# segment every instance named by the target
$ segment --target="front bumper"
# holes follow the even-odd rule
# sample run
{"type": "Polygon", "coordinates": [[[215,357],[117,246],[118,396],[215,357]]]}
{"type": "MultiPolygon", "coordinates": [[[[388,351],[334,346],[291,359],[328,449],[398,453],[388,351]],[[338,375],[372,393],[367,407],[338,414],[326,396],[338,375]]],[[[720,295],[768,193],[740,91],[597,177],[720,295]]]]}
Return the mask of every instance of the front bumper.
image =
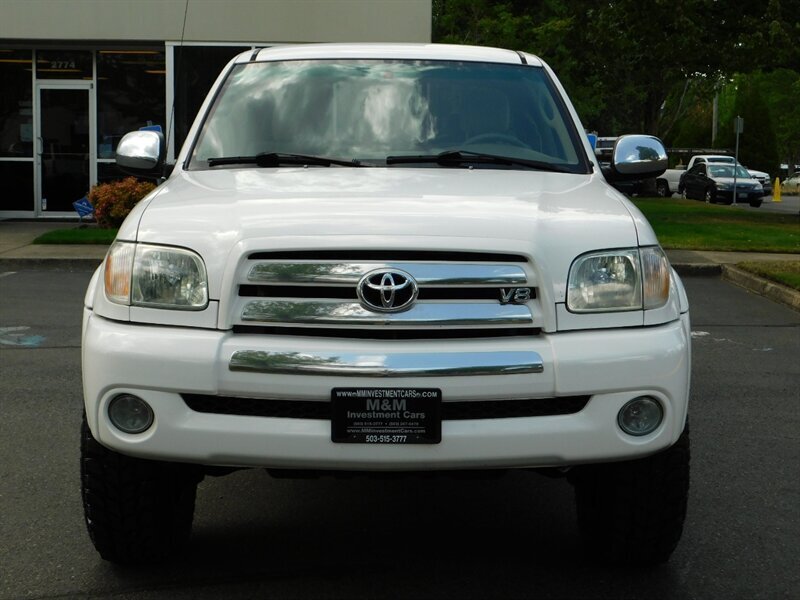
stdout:
{"type": "Polygon", "coordinates": [[[764,196],[763,190],[753,191],[746,191],[739,190],[734,201],[734,197],[733,190],[717,189],[716,196],[717,201],[732,202],[745,202],[756,201],[764,196]]]}
{"type": "Polygon", "coordinates": [[[127,455],[214,465],[304,469],[407,470],[557,466],[632,458],[647,455],[672,445],[682,432],[687,410],[690,369],[689,317],[656,327],[543,334],[532,338],[406,341],[321,339],[291,336],[239,335],[224,331],[149,326],[109,321],[86,310],[84,321],[83,364],[85,406],[92,434],[104,445],[127,455]],[[180,394],[329,402],[333,387],[440,387],[443,401],[501,400],[592,395],[587,405],[577,413],[536,417],[494,418],[442,421],[442,442],[432,445],[386,445],[338,444],[331,441],[331,422],[319,419],[243,416],[192,411],[180,394]],[[232,368],[232,358],[243,353],[342,357],[344,369],[300,375],[288,371],[264,372],[232,368]],[[655,432],[637,439],[624,434],[617,425],[617,412],[628,400],[644,394],[660,399],[666,418],[655,432]],[[108,402],[119,393],[134,393],[147,401],[155,412],[155,423],[147,432],[133,436],[117,430],[107,418],[108,402]],[[459,374],[460,361],[471,368],[482,355],[519,359],[510,371],[497,371],[497,360],[486,368],[459,374]],[[384,357],[382,371],[349,371],[351,357],[384,357]],[[444,356],[455,371],[440,373],[424,370],[424,355],[444,356]],[[407,365],[403,358],[411,357],[424,373],[396,371],[392,365],[407,365]],[[541,363],[530,365],[529,356],[539,356],[541,363]]]}

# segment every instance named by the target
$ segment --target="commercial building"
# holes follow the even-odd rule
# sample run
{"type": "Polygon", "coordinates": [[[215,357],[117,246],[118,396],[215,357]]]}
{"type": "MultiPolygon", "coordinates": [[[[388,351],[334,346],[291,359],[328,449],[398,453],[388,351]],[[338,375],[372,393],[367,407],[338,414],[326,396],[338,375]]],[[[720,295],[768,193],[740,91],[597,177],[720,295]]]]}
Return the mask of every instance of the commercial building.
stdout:
{"type": "Polygon", "coordinates": [[[431,0],[185,0],[0,0],[0,177],[5,192],[0,196],[0,218],[37,218],[75,216],[71,203],[85,196],[92,185],[121,176],[114,163],[115,146],[124,133],[143,127],[160,127],[168,141],[168,161],[174,158],[208,89],[229,58],[245,50],[285,43],[332,42],[431,42],[431,0]]]}

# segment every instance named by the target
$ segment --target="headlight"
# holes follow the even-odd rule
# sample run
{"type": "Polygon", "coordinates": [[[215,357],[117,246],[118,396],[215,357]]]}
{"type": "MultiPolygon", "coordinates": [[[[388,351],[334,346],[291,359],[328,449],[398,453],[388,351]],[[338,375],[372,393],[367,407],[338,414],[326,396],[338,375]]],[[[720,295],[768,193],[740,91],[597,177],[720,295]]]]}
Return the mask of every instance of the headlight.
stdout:
{"type": "Polygon", "coordinates": [[[179,310],[203,310],[208,304],[207,277],[203,262],[197,254],[186,249],[116,241],[109,250],[105,267],[105,291],[109,300],[119,304],[179,310]]]}
{"type": "Polygon", "coordinates": [[[669,297],[670,283],[670,268],[668,260],[662,249],[657,247],[646,247],[639,250],[642,263],[643,289],[643,309],[649,309],[659,308],[665,305],[669,297]]]}
{"type": "Polygon", "coordinates": [[[733,184],[731,183],[718,183],[717,185],[718,189],[725,190],[729,190],[733,188],[733,184]]]}
{"type": "Polygon", "coordinates": [[[567,306],[570,311],[580,313],[651,309],[663,306],[668,299],[670,278],[668,261],[660,247],[647,247],[592,253],[584,255],[575,260],[570,269],[568,280],[567,306]]]}

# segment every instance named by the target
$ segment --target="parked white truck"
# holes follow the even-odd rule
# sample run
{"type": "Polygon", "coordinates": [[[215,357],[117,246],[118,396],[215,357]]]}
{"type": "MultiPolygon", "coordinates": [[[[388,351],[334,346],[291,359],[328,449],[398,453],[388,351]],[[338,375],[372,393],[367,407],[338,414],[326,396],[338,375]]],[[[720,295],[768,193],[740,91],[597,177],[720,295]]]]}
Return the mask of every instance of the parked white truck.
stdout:
{"type": "MultiPolygon", "coordinates": [[[[102,558],[125,564],[170,558],[190,537],[197,483],[205,476],[255,466],[283,476],[308,473],[531,469],[566,476],[575,488],[579,527],[595,559],[625,564],[652,564],[667,560],[682,534],[689,483],[690,322],[686,293],[643,215],[606,181],[656,176],[666,165],[666,151],[657,138],[629,135],[618,140],[604,176],[564,89],[546,63],[531,54],[498,49],[431,45],[317,45],[248,50],[226,66],[198,114],[168,179],[133,209],[85,293],[82,344],[85,415],[82,429],[81,482],[87,529],[102,558]]],[[[138,174],[160,174],[166,149],[161,134],[142,130],[125,136],[117,150],[117,164],[138,174]]]]}
{"type": "Polygon", "coordinates": [[[670,197],[676,193],[682,193],[681,180],[687,169],[684,165],[670,169],[666,169],[660,176],[656,178],[656,188],[657,194],[661,197],[670,197]]]}

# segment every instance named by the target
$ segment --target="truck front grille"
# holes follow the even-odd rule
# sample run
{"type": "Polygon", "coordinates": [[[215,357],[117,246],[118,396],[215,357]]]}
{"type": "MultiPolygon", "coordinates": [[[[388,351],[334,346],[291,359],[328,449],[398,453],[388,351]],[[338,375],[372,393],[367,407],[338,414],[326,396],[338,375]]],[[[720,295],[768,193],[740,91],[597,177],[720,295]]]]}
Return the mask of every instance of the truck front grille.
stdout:
{"type": "Polygon", "coordinates": [[[470,337],[469,331],[476,337],[515,335],[536,335],[541,325],[541,315],[536,315],[537,291],[535,278],[529,263],[522,255],[467,252],[450,253],[382,250],[378,251],[259,252],[250,254],[239,268],[232,326],[239,333],[272,333],[279,329],[282,335],[365,337],[377,339],[406,339],[430,337],[470,337]],[[376,308],[367,303],[358,290],[363,278],[385,272],[408,274],[417,287],[414,300],[401,310],[376,308]],[[370,331],[367,336],[357,332],[370,331]]]}

